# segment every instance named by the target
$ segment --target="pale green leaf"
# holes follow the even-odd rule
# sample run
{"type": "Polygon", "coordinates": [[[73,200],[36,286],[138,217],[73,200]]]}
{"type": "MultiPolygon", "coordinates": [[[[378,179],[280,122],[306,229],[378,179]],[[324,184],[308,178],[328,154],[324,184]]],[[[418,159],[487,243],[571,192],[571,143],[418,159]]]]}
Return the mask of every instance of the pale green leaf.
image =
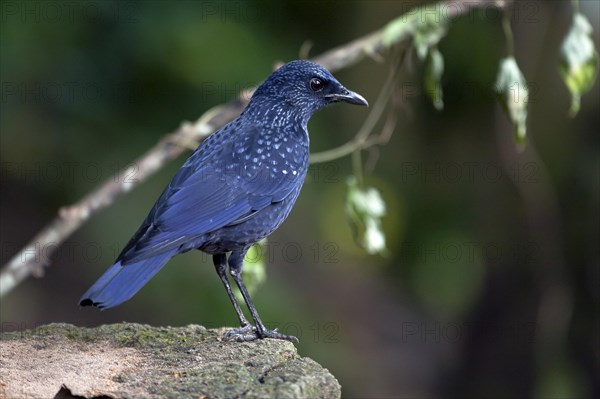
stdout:
{"type": "Polygon", "coordinates": [[[444,70],[444,59],[440,51],[435,46],[429,50],[425,68],[425,74],[424,76],[426,93],[430,98],[434,107],[438,110],[442,110],[444,106],[443,99],[443,94],[441,80],[444,70]]]}
{"type": "Polygon", "coordinates": [[[348,188],[345,208],[353,233],[356,242],[370,254],[387,254],[385,236],[381,224],[381,219],[386,213],[386,206],[378,190],[371,188],[363,188],[359,186],[354,176],[347,178],[347,184],[348,188]]]}
{"type": "Polygon", "coordinates": [[[415,26],[413,33],[414,44],[416,49],[417,54],[421,60],[424,60],[428,55],[430,48],[435,47],[445,35],[447,31],[447,24],[443,21],[447,21],[444,19],[437,19],[432,17],[430,18],[420,18],[418,23],[415,26]]]}
{"type": "Polygon", "coordinates": [[[561,50],[561,54],[560,71],[563,79],[571,94],[572,99],[571,108],[569,112],[572,117],[578,113],[580,106],[580,99],[582,95],[590,90],[594,85],[598,71],[598,53],[595,48],[594,43],[591,37],[593,30],[591,25],[585,16],[579,13],[575,13],[573,23],[569,32],[562,43],[561,50]]]}
{"type": "Polygon", "coordinates": [[[495,85],[495,89],[500,99],[501,103],[513,125],[515,133],[515,137],[518,144],[523,144],[525,140],[526,136],[527,104],[528,104],[529,92],[525,78],[519,68],[513,56],[501,59],[500,66],[495,85]]]}
{"type": "Polygon", "coordinates": [[[386,25],[382,33],[382,40],[385,47],[390,47],[394,44],[413,36],[415,46],[420,58],[424,59],[427,54],[427,49],[437,44],[446,33],[448,18],[443,18],[444,12],[440,3],[436,5],[429,5],[419,8],[415,8],[404,14],[398,17],[386,25]]]}
{"type": "MultiPolygon", "coordinates": [[[[257,291],[259,287],[263,285],[266,280],[266,271],[265,256],[267,249],[267,239],[265,238],[252,246],[248,251],[244,259],[244,264],[242,269],[244,282],[248,290],[251,295],[257,291]]],[[[236,288],[235,294],[239,301],[243,301],[243,298],[240,292],[236,288]]]]}

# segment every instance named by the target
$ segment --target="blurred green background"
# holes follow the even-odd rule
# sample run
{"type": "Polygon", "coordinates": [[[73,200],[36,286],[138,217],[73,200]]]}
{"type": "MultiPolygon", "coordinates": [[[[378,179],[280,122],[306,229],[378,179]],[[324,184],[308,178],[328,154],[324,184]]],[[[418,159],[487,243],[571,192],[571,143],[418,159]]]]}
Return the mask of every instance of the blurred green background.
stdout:
{"type": "MultiPolygon", "coordinates": [[[[299,352],[320,362],[340,380],[345,398],[413,397],[583,398],[599,396],[599,314],[600,170],[598,85],[582,99],[582,109],[575,119],[568,118],[570,98],[557,69],[560,47],[572,19],[568,1],[517,2],[513,19],[516,58],[531,88],[528,128],[529,146],[520,154],[515,149],[511,128],[491,89],[506,47],[498,12],[490,7],[454,20],[439,47],[447,62],[443,80],[445,110],[435,111],[422,89],[423,66],[414,53],[404,62],[395,99],[400,119],[390,143],[363,157],[374,166],[366,181],[380,190],[389,210],[383,221],[389,256],[368,256],[354,242],[344,214],[345,179],[351,172],[350,158],[313,166],[293,213],[269,241],[267,282],[255,295],[255,302],[266,324],[300,337],[299,352]]],[[[4,265],[64,205],[73,203],[137,157],[185,120],[194,120],[209,108],[232,99],[244,88],[260,83],[271,71],[275,62],[297,59],[303,42],[311,40],[311,57],[377,29],[422,1],[274,1],[2,2],[0,50],[1,98],[0,259],[4,265]]],[[[177,257],[135,297],[119,307],[105,312],[77,308],[78,298],[114,260],[188,152],[78,230],[52,257],[44,278],[30,278],[0,302],[2,330],[30,328],[42,323],[65,322],[88,326],[123,321],[165,325],[201,324],[213,327],[238,323],[208,256],[197,252],[177,257]]],[[[353,136],[369,111],[340,104],[314,116],[309,126],[313,153],[340,145],[353,136]]],[[[374,102],[390,66],[368,59],[335,74],[342,83],[374,102]]],[[[598,43],[599,2],[582,1],[581,10],[594,25],[594,42],[598,43]]]]}

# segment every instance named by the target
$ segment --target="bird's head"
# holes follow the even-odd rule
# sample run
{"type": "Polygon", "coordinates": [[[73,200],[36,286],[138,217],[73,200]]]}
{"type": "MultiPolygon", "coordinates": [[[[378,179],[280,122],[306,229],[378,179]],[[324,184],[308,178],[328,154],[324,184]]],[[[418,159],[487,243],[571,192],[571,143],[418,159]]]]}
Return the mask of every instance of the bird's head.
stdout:
{"type": "Polygon", "coordinates": [[[288,111],[304,117],[307,121],[314,112],[332,103],[339,102],[368,106],[368,102],[360,95],[347,89],[333,77],[331,73],[322,66],[311,61],[297,60],[285,64],[274,72],[258,87],[253,96],[252,101],[255,105],[269,103],[275,106],[280,105],[288,111]]]}

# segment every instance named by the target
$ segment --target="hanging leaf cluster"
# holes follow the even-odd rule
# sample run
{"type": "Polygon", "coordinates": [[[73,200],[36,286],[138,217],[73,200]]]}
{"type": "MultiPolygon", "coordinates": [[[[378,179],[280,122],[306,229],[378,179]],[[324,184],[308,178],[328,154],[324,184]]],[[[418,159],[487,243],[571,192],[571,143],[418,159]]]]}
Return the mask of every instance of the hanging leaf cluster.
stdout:
{"type": "Polygon", "coordinates": [[[592,39],[593,30],[591,24],[585,16],[577,12],[574,15],[572,25],[562,44],[561,49],[560,72],[563,79],[571,94],[572,101],[569,113],[572,118],[577,114],[580,108],[581,96],[592,88],[595,82],[598,71],[598,61],[599,57],[592,39]]]}
{"type": "Polygon", "coordinates": [[[495,85],[495,90],[499,97],[501,103],[508,115],[514,127],[515,137],[518,144],[523,144],[525,140],[526,134],[527,106],[529,96],[529,92],[525,78],[518,66],[514,57],[510,56],[505,58],[500,62],[500,66],[495,85]]]}
{"type": "Polygon", "coordinates": [[[386,205],[378,190],[370,187],[364,188],[360,186],[354,176],[350,176],[347,180],[347,192],[345,208],[347,216],[351,225],[355,241],[370,254],[387,254],[386,244],[385,235],[382,228],[381,219],[386,213],[386,205]]]}

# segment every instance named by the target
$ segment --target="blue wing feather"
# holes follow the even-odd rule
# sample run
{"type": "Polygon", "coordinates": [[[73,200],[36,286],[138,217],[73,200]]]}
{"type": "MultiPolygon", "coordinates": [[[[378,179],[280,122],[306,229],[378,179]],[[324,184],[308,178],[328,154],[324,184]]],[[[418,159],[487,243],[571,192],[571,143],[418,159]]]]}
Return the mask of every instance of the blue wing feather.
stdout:
{"type": "Polygon", "coordinates": [[[260,146],[261,131],[254,126],[249,125],[242,129],[238,128],[236,135],[244,139],[232,137],[215,151],[207,155],[202,151],[203,145],[189,158],[162,194],[145,221],[119,258],[125,265],[164,252],[178,249],[208,233],[229,225],[238,223],[272,204],[286,198],[296,185],[288,174],[273,173],[268,164],[258,164],[252,161],[252,156],[260,146]],[[229,163],[225,164],[223,159],[228,159],[229,163]]]}
{"type": "Polygon", "coordinates": [[[142,224],[113,265],[105,273],[81,298],[81,304],[109,308],[128,300],[156,274],[172,256],[201,244],[204,235],[226,226],[242,223],[272,204],[284,200],[297,186],[297,179],[305,177],[299,174],[293,177],[274,166],[286,163],[285,159],[257,161],[264,136],[259,129],[251,125],[243,127],[236,125],[235,135],[231,134],[229,125],[207,139],[207,141],[222,140],[218,147],[206,142],[197,149],[184,164],[161,195],[142,224]]]}
{"type": "Polygon", "coordinates": [[[119,261],[109,268],[80,299],[80,305],[85,306],[93,305],[101,308],[110,308],[116,306],[129,299],[151,279],[175,253],[167,253],[162,254],[136,263],[132,263],[125,266],[119,261]]]}

